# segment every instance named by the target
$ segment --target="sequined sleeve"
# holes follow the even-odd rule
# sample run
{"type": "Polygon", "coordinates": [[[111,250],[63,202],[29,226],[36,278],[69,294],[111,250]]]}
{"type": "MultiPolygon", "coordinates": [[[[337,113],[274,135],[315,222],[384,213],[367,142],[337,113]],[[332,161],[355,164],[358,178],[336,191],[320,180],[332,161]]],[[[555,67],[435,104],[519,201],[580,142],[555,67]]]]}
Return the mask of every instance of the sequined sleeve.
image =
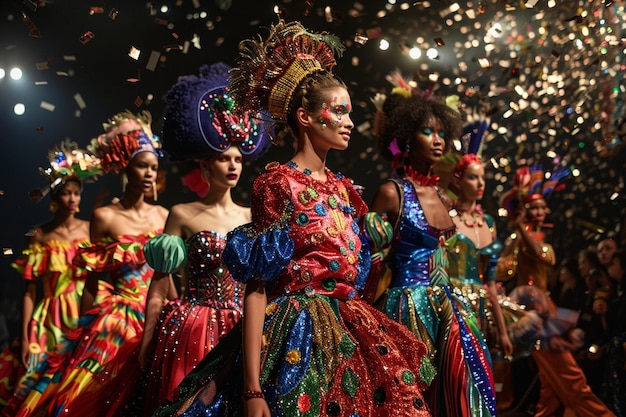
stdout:
{"type": "Polygon", "coordinates": [[[253,186],[252,201],[252,216],[253,222],[239,227],[229,233],[223,256],[224,261],[235,279],[245,283],[256,280],[267,281],[274,279],[289,262],[293,254],[294,246],[294,241],[289,235],[290,228],[289,220],[293,211],[289,184],[285,178],[272,172],[268,172],[258,177],[253,186]]]}

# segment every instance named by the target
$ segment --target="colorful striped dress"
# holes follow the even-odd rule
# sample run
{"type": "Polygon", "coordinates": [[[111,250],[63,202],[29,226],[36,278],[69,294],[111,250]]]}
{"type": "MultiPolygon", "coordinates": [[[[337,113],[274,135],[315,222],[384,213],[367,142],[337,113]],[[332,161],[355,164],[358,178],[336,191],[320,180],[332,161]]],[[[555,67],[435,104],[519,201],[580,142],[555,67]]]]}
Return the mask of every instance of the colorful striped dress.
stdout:
{"type": "Polygon", "coordinates": [[[49,415],[78,416],[95,416],[113,412],[112,407],[121,405],[111,390],[132,391],[135,380],[117,378],[119,374],[128,375],[139,374],[137,355],[143,333],[146,297],[153,271],[144,259],[143,246],[161,230],[137,236],[127,235],[105,239],[79,252],[74,263],[94,273],[109,274],[109,280],[99,288],[94,307],[81,318],[79,331],[74,336],[78,343],[62,376],[62,381],[53,401],[48,408],[49,415]]]}
{"type": "Polygon", "coordinates": [[[29,325],[29,362],[25,374],[19,379],[12,395],[8,400],[8,405],[3,410],[3,415],[20,416],[29,416],[55,392],[64,357],[70,354],[75,344],[66,336],[78,327],[80,303],[87,271],[83,268],[74,266],[72,262],[80,248],[89,247],[89,241],[82,239],[69,242],[65,241],[52,240],[44,244],[32,243],[12,265],[28,281],[42,280],[43,297],[34,308],[29,325]]]}

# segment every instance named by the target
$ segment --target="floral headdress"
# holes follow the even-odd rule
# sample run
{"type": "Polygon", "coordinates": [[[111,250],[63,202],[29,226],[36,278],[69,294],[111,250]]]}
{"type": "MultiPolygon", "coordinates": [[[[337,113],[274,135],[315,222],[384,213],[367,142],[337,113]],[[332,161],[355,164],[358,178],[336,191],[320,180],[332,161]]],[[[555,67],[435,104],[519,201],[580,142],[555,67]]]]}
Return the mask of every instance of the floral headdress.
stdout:
{"type": "Polygon", "coordinates": [[[244,156],[250,159],[257,159],[270,145],[269,137],[256,114],[243,113],[238,110],[228,88],[230,66],[220,62],[209,66],[204,64],[200,69],[200,75],[181,76],[168,92],[166,98],[166,107],[163,125],[163,147],[172,160],[205,159],[217,153],[224,152],[234,144],[244,156]]]}
{"type": "Polygon", "coordinates": [[[94,179],[103,173],[100,159],[86,150],[79,149],[77,143],[67,140],[48,152],[49,167],[45,168],[40,167],[39,172],[48,179],[49,184],[42,188],[33,190],[29,193],[31,199],[38,201],[50,192],[53,194],[60,189],[68,182],[73,181],[78,183],[82,187],[84,180],[94,179]]]}
{"type": "Polygon", "coordinates": [[[500,206],[506,210],[509,218],[514,219],[520,204],[528,204],[533,201],[541,199],[545,199],[555,191],[559,189],[558,183],[572,172],[568,167],[559,167],[551,172],[544,172],[542,164],[531,166],[525,166],[518,168],[515,174],[512,189],[502,195],[500,202],[500,206]]]}
{"type": "Polygon", "coordinates": [[[119,173],[123,171],[131,160],[138,154],[142,152],[151,152],[162,158],[161,144],[158,137],[152,133],[151,125],[152,119],[150,112],[144,111],[136,115],[129,111],[125,111],[115,115],[107,122],[102,125],[106,132],[91,141],[88,149],[98,156],[101,160],[104,171],[119,173]]]}
{"type": "Polygon", "coordinates": [[[286,23],[282,20],[270,27],[270,33],[266,39],[250,39],[242,41],[240,45],[240,54],[237,67],[233,69],[230,83],[231,93],[244,111],[255,113],[265,110],[269,111],[271,119],[275,122],[283,123],[287,121],[288,107],[294,92],[300,83],[307,75],[320,71],[331,71],[336,64],[334,53],[341,55],[345,48],[337,37],[327,34],[317,34],[309,32],[298,22],[286,23]]]}

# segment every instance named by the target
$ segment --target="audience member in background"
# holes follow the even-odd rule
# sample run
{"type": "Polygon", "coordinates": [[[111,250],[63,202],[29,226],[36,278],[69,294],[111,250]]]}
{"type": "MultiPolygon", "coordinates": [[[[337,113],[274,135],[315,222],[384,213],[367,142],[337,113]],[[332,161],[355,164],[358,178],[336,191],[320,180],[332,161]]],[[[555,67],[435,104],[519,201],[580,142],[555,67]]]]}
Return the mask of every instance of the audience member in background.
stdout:
{"type": "Polygon", "coordinates": [[[597,254],[599,262],[606,268],[611,264],[613,258],[613,254],[618,250],[617,242],[611,238],[607,238],[600,241],[597,245],[597,254]]]}

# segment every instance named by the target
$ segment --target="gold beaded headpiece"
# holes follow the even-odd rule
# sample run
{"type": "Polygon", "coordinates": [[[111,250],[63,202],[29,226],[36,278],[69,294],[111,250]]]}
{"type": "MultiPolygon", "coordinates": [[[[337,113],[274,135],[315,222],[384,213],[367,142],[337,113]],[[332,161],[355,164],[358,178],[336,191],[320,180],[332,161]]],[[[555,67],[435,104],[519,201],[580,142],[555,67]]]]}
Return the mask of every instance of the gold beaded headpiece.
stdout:
{"type": "Polygon", "coordinates": [[[273,121],[286,122],[288,108],[292,95],[300,83],[307,75],[320,71],[331,71],[336,64],[334,53],[341,55],[345,48],[337,37],[329,34],[316,34],[308,32],[299,22],[286,23],[281,20],[276,25],[272,25],[267,39],[249,39],[241,42],[238,66],[233,69],[230,84],[230,92],[243,110],[252,113],[268,111],[273,121]]]}

